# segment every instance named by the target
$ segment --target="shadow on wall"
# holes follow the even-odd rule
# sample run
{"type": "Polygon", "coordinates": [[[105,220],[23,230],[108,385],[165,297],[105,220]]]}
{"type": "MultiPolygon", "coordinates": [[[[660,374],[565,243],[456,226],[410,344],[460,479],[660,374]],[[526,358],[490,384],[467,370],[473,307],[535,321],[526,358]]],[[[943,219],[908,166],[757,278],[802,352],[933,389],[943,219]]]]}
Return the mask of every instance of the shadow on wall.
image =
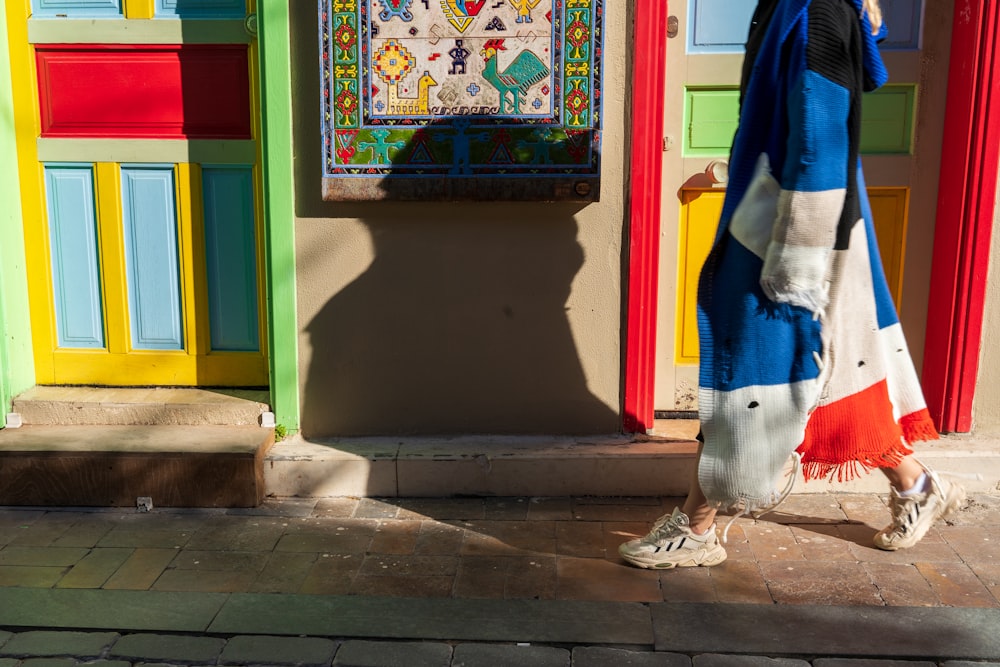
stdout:
{"type": "MultiPolygon", "coordinates": [[[[611,433],[621,431],[620,414],[589,391],[567,315],[567,302],[574,278],[584,261],[575,215],[580,204],[504,202],[323,202],[321,190],[321,153],[316,38],[293,40],[295,107],[296,195],[299,277],[300,312],[315,314],[299,325],[305,331],[301,346],[303,383],[301,429],[306,437],[371,435],[471,433],[611,433]],[[322,247],[305,245],[318,238],[329,244],[361,232],[360,226],[370,235],[373,259],[361,275],[341,289],[322,247]]],[[[316,10],[293,4],[292,35],[316,35],[316,10]]],[[[398,179],[384,180],[385,198],[413,197],[398,179]]],[[[402,146],[388,155],[390,159],[413,152],[402,146]]]]}

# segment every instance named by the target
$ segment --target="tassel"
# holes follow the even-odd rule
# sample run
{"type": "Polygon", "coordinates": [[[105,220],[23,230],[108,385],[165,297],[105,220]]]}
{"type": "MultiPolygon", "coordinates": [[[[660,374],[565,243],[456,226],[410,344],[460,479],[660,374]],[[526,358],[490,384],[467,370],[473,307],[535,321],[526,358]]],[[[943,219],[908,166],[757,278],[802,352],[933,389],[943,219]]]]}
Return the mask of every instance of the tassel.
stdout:
{"type": "Polygon", "coordinates": [[[939,439],[939,435],[929,415],[929,411],[925,408],[916,412],[903,416],[900,423],[904,439],[909,443],[929,441],[939,439]]]}

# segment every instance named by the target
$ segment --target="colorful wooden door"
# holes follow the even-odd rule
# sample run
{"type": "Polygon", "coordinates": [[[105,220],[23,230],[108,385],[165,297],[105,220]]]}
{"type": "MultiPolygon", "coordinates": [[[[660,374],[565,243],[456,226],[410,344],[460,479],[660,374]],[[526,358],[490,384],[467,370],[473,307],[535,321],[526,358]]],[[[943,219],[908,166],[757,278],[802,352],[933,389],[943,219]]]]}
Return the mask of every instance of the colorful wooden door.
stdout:
{"type": "Polygon", "coordinates": [[[266,386],[261,272],[259,142],[253,6],[245,0],[15,0],[7,2],[14,75],[19,163],[24,204],[36,379],[39,384],[266,386]]]}
{"type": "MultiPolygon", "coordinates": [[[[698,342],[695,299],[699,272],[713,240],[725,193],[728,154],[738,118],[738,90],[745,40],[756,0],[689,0],[670,3],[672,35],[668,42],[660,261],[655,408],[660,417],[697,410],[698,342]]],[[[863,110],[862,153],[881,255],[914,357],[920,361],[923,343],[938,174],[946,71],[950,22],[947,8],[928,6],[921,0],[881,0],[891,35],[881,48],[890,73],[890,84],[865,97],[863,110]]]]}

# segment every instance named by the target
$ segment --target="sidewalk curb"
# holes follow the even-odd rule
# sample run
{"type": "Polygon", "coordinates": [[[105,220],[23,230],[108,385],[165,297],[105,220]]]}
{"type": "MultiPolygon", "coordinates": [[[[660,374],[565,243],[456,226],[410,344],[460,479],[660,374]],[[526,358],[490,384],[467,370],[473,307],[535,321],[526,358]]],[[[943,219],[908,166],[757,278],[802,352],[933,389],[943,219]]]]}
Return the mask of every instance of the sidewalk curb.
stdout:
{"type": "Polygon", "coordinates": [[[255,635],[357,639],[498,642],[568,645],[600,645],[692,655],[707,653],[784,656],[960,660],[996,660],[1000,653],[1000,608],[982,608],[656,603],[532,600],[474,600],[271,594],[228,594],[9,588],[0,590],[0,629],[50,628],[118,632],[147,631],[227,637],[255,635]]]}

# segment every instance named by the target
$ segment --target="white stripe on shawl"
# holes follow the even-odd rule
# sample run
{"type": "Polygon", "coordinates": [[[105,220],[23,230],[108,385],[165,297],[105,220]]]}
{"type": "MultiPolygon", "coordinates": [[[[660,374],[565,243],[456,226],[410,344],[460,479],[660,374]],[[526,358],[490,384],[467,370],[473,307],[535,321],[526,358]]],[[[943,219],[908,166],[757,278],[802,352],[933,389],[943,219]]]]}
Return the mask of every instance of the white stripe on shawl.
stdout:
{"type": "Polygon", "coordinates": [[[890,399],[892,403],[895,417],[897,421],[903,416],[925,409],[927,405],[917,373],[910,356],[901,325],[897,323],[881,330],[879,335],[887,368],[887,382],[890,399]]]}
{"type": "Polygon", "coordinates": [[[772,241],[786,245],[828,248],[833,248],[846,197],[846,188],[813,192],[791,191],[783,190],[778,201],[778,216],[772,236],[772,241]]]}
{"type": "Polygon", "coordinates": [[[925,408],[926,402],[899,322],[879,330],[869,256],[869,242],[864,221],[858,221],[852,231],[849,250],[835,251],[832,262],[833,284],[830,295],[830,303],[823,321],[824,342],[827,351],[824,355],[824,363],[830,375],[820,403],[826,405],[862,391],[885,379],[896,419],[925,408]]]}
{"type": "Polygon", "coordinates": [[[827,306],[829,295],[829,260],[833,247],[816,247],[794,246],[773,242],[768,245],[761,274],[760,285],[767,296],[774,301],[803,307],[814,313],[821,313],[827,306]]]}
{"type": "Polygon", "coordinates": [[[833,278],[828,309],[822,322],[825,348],[824,361],[830,375],[821,403],[828,404],[864,390],[887,377],[882,345],[878,332],[878,325],[866,227],[862,219],[853,226],[848,250],[835,251],[831,265],[833,278]]]}
{"type": "Polygon", "coordinates": [[[771,173],[767,153],[761,153],[755,167],[755,172],[744,196],[735,210],[729,225],[729,231],[736,240],[758,257],[763,260],[768,246],[771,240],[774,224],[777,217],[778,198],[781,191],[780,185],[771,173]]]}
{"type": "Polygon", "coordinates": [[[745,387],[730,391],[718,391],[703,387],[699,391],[699,410],[702,430],[705,441],[699,462],[698,477],[700,486],[713,506],[725,508],[741,505],[751,509],[771,504],[778,489],[773,471],[780,471],[787,460],[803,440],[809,412],[816,405],[819,389],[819,380],[809,380],[791,384],[745,387]]]}

